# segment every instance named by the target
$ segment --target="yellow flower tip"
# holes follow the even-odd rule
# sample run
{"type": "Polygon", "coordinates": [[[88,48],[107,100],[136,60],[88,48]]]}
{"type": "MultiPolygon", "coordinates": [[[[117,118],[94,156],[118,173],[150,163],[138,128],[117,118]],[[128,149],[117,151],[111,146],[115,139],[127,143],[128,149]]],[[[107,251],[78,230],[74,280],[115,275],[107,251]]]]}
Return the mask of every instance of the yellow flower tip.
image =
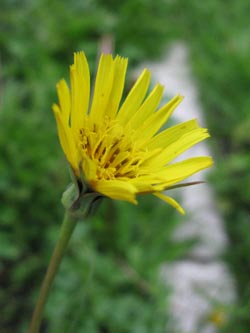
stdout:
{"type": "Polygon", "coordinates": [[[175,108],[183,101],[184,97],[183,95],[177,94],[174,98],[173,100],[176,100],[175,108]]]}
{"type": "Polygon", "coordinates": [[[176,184],[193,174],[213,164],[212,158],[206,157],[196,158],[173,164],[172,161],[183,152],[209,136],[208,130],[200,128],[196,120],[191,120],[185,123],[176,125],[161,132],[159,132],[174,110],[183,99],[183,95],[178,95],[158,110],[163,94],[164,87],[159,82],[149,94],[148,92],[151,74],[149,70],[145,68],[126,97],[122,98],[125,82],[128,59],[118,55],[114,57],[110,54],[101,54],[96,77],[91,105],[89,103],[91,93],[89,68],[85,53],[82,51],[74,53],[74,63],[70,67],[70,89],[65,80],[60,80],[57,85],[59,104],[53,104],[52,108],[56,118],[60,142],[67,159],[79,180],[87,183],[91,190],[113,199],[127,201],[137,205],[136,194],[152,193],[177,209],[183,215],[184,209],[173,199],[159,192],[176,184]]]}
{"type": "Polygon", "coordinates": [[[182,215],[185,215],[186,214],[184,209],[181,207],[177,208],[176,208],[178,212],[182,215]]]}
{"type": "MultiPolygon", "coordinates": [[[[206,156],[206,163],[205,168],[208,168],[213,166],[214,164],[214,162],[213,158],[208,156],[207,158],[206,156]]],[[[209,135],[208,137],[210,137],[209,135]]]]}
{"type": "Polygon", "coordinates": [[[76,68],[76,64],[74,63],[75,64],[71,64],[70,67],[70,74],[72,75],[74,73],[76,68]]]}
{"type": "Polygon", "coordinates": [[[78,51],[74,52],[74,61],[75,63],[78,57],[80,58],[85,57],[85,52],[83,51],[78,51]]]}
{"type": "Polygon", "coordinates": [[[224,309],[215,309],[208,317],[208,321],[212,323],[216,326],[218,327],[222,327],[226,324],[227,320],[227,315],[224,309]]]}
{"type": "Polygon", "coordinates": [[[146,68],[144,68],[141,74],[141,75],[146,77],[148,81],[151,79],[151,72],[146,68]]]}
{"type": "Polygon", "coordinates": [[[185,211],[184,210],[177,201],[170,197],[164,194],[165,193],[155,192],[157,193],[153,193],[154,195],[164,201],[169,204],[177,210],[180,214],[185,215],[185,211]]]}
{"type": "Polygon", "coordinates": [[[127,57],[123,57],[119,55],[116,55],[114,59],[114,61],[121,62],[129,63],[128,62],[128,58],[127,57]]]}
{"type": "Polygon", "coordinates": [[[52,109],[54,113],[60,113],[60,109],[59,106],[55,103],[52,104],[52,109]]]}
{"type": "Polygon", "coordinates": [[[60,79],[56,86],[58,90],[62,89],[63,87],[64,85],[65,87],[65,83],[67,86],[65,79],[61,79],[61,81],[60,79]]]}

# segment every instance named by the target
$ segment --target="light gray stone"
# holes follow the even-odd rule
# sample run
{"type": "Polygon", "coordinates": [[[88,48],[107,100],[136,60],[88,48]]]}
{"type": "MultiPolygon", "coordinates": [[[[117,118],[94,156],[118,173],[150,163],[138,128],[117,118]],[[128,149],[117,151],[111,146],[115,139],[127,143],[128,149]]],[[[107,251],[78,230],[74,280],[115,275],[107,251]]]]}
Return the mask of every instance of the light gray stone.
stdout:
{"type": "Polygon", "coordinates": [[[192,260],[181,261],[173,264],[166,264],[163,268],[163,275],[166,280],[168,285],[172,287],[174,292],[170,301],[171,310],[173,315],[173,322],[174,332],[187,333],[214,333],[218,331],[215,323],[209,320],[209,315],[221,307],[222,309],[227,305],[232,303],[235,298],[233,281],[231,279],[227,267],[223,262],[217,261],[205,264],[194,262],[192,260]]]}

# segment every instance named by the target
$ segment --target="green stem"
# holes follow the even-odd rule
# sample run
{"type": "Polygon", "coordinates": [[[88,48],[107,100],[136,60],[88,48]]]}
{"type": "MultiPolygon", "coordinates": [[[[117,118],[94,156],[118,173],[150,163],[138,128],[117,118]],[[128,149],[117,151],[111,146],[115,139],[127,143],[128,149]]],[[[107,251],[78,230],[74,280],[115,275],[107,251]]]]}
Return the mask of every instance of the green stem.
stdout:
{"type": "Polygon", "coordinates": [[[76,225],[77,219],[70,214],[70,212],[66,211],[60,232],[59,237],[57,242],[53,253],[45,276],[42,284],[40,292],[33,314],[30,326],[29,333],[39,333],[41,323],[44,310],[50,290],[59,267],[71,236],[76,225]]]}

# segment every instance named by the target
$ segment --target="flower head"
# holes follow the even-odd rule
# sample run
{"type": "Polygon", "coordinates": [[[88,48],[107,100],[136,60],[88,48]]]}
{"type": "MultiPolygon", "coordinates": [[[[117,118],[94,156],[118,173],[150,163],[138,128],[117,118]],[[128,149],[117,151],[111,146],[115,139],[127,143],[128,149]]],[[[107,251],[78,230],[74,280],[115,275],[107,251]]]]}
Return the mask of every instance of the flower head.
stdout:
{"type": "Polygon", "coordinates": [[[128,60],[119,56],[106,55],[102,54],[99,62],[92,99],[90,102],[90,76],[88,63],[84,52],[76,52],[74,56],[74,64],[70,66],[70,89],[65,80],[58,81],[57,90],[60,104],[53,104],[53,109],[57,123],[60,143],[77,180],[86,182],[89,190],[111,198],[136,203],[136,195],[141,194],[152,193],[175,207],[182,213],[185,212],[175,200],[167,196],[163,192],[195,173],[212,165],[212,159],[208,157],[198,157],[190,158],[180,162],[172,162],[176,157],[192,146],[209,137],[208,130],[200,127],[195,119],[174,126],[164,130],[160,131],[174,110],[183,99],[179,94],[166,104],[159,107],[163,93],[163,86],[158,84],[147,94],[150,82],[150,72],[145,68],[128,94],[122,102],[122,97],[128,60]]]}

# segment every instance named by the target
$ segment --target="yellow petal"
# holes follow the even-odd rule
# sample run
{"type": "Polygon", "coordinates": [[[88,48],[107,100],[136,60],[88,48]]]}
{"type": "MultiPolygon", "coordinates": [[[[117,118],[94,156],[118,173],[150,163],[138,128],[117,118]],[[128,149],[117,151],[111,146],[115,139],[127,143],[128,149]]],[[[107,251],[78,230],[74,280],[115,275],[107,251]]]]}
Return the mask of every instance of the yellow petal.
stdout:
{"type": "Polygon", "coordinates": [[[101,180],[91,184],[94,189],[94,190],[110,198],[118,200],[123,200],[128,201],[134,204],[138,204],[135,198],[136,191],[136,188],[128,182],[124,181],[114,180],[101,180]]]}
{"type": "Polygon", "coordinates": [[[213,163],[213,161],[211,157],[195,157],[189,159],[166,166],[163,170],[157,173],[158,177],[162,179],[162,182],[160,183],[160,187],[164,186],[166,188],[181,181],[194,174],[206,168],[210,167],[213,163]]]}
{"type": "Polygon", "coordinates": [[[196,119],[191,120],[171,127],[161,132],[157,135],[153,137],[147,145],[147,148],[152,150],[161,147],[163,148],[168,146],[176,141],[183,135],[199,127],[198,123],[196,119]]]}
{"type": "Polygon", "coordinates": [[[128,123],[132,128],[137,129],[139,125],[140,125],[147,119],[149,115],[155,111],[159,104],[161,100],[163,94],[164,88],[161,84],[157,84],[146,99],[138,110],[131,118],[128,123]]]}
{"type": "Polygon", "coordinates": [[[178,156],[182,153],[187,150],[191,147],[209,137],[210,136],[206,129],[204,128],[197,128],[183,135],[177,140],[168,146],[160,153],[157,156],[153,157],[145,163],[148,167],[157,168],[158,168],[165,165],[176,158],[178,156]]]}
{"type": "MultiPolygon", "coordinates": [[[[157,173],[151,173],[153,174],[147,173],[149,174],[144,174],[140,176],[140,175],[135,178],[129,179],[129,182],[137,188],[137,192],[141,194],[142,193],[151,193],[157,191],[159,191],[159,187],[160,185],[155,185],[158,184],[162,184],[164,181],[164,177],[160,175],[159,177],[157,173]]],[[[160,187],[160,191],[165,190],[165,188],[166,187],[162,186],[160,187]]]]}
{"type": "Polygon", "coordinates": [[[88,63],[84,52],[78,52],[74,54],[74,65],[70,66],[71,89],[71,98],[72,102],[71,117],[71,126],[74,132],[79,136],[79,129],[84,126],[84,120],[87,114],[88,110],[90,94],[90,76],[88,63]]]}
{"type": "Polygon", "coordinates": [[[179,95],[175,97],[160,109],[152,114],[138,129],[137,132],[138,139],[140,136],[142,140],[142,142],[147,140],[149,139],[165,124],[172,113],[181,101],[182,101],[183,97],[179,95]]]}
{"type": "Polygon", "coordinates": [[[117,55],[114,61],[114,75],[113,86],[110,95],[105,114],[112,119],[114,118],[117,112],[122,95],[124,87],[126,72],[127,68],[128,60],[127,58],[123,58],[117,55]]]}
{"type": "Polygon", "coordinates": [[[52,107],[55,117],[57,124],[58,132],[60,143],[62,147],[66,157],[68,161],[74,170],[78,169],[77,168],[77,157],[76,159],[77,154],[75,146],[70,128],[65,123],[62,116],[59,107],[55,103],[52,107]]]}
{"type": "Polygon", "coordinates": [[[129,93],[121,107],[121,108],[117,116],[117,118],[122,124],[126,124],[139,108],[142,102],[145,97],[150,81],[150,72],[146,69],[144,69],[142,73],[138,79],[129,93]]]}
{"type": "Polygon", "coordinates": [[[151,179],[152,181],[152,177],[141,177],[143,178],[138,177],[138,178],[131,179],[129,180],[130,184],[131,184],[136,187],[137,191],[136,189],[137,194],[142,194],[151,193],[155,191],[154,187],[150,184],[152,184],[151,179]]]}
{"type": "Polygon", "coordinates": [[[80,161],[79,161],[81,165],[82,169],[84,173],[85,178],[90,182],[93,181],[95,181],[97,177],[96,173],[97,169],[97,165],[96,164],[92,159],[87,156],[87,154],[83,154],[82,160],[80,161]]]}
{"type": "Polygon", "coordinates": [[[113,85],[114,73],[114,62],[111,54],[107,55],[102,54],[100,59],[96,77],[94,92],[91,110],[90,113],[90,118],[94,124],[99,125],[97,124],[102,124],[104,115],[105,114],[108,103],[113,85]]]}
{"type": "Polygon", "coordinates": [[[65,80],[63,79],[59,81],[56,87],[57,87],[57,91],[59,100],[61,114],[62,118],[65,123],[65,124],[69,124],[70,110],[71,105],[70,100],[70,94],[68,86],[65,80]]]}
{"type": "Polygon", "coordinates": [[[185,214],[185,211],[184,210],[177,201],[170,197],[162,193],[157,192],[152,194],[154,194],[154,195],[164,201],[172,206],[176,209],[183,215],[185,214]]]}

